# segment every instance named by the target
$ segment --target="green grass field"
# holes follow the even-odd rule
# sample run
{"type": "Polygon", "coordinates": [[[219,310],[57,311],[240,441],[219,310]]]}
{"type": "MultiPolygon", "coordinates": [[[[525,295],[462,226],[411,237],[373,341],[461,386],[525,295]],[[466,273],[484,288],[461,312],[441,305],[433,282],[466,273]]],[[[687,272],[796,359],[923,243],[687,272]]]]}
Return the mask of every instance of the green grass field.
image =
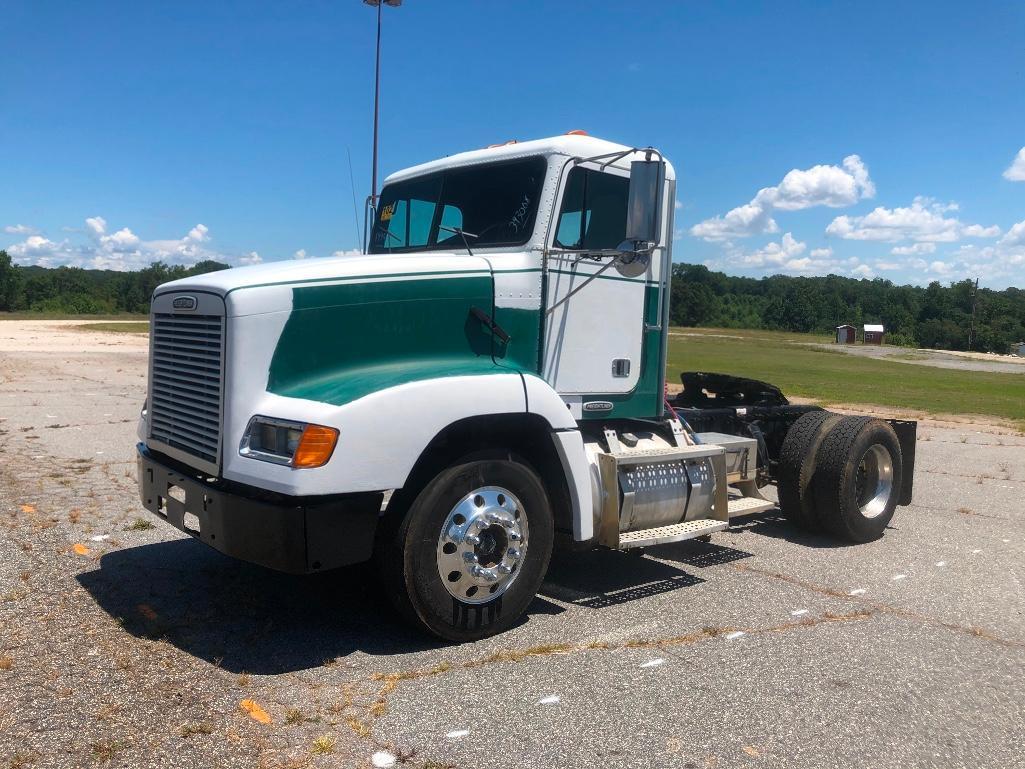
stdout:
{"type": "Polygon", "coordinates": [[[135,321],[123,322],[106,322],[88,323],[76,326],[76,330],[85,331],[97,331],[119,333],[149,334],[149,321],[135,321]]]}
{"type": "Polygon", "coordinates": [[[131,320],[143,322],[148,321],[148,315],[127,313],[106,315],[98,314],[80,315],[56,313],[26,312],[0,312],[0,321],[9,320],[26,321],[55,320],[87,320],[92,321],[131,320]]]}
{"type": "MultiPolygon", "coordinates": [[[[678,384],[680,372],[690,370],[733,374],[763,380],[780,387],[786,395],[814,399],[825,405],[874,405],[940,414],[989,416],[1012,420],[1025,429],[1025,372],[1018,374],[954,370],[869,358],[808,346],[808,342],[830,342],[833,337],[792,333],[746,330],[673,328],[670,338],[667,380],[678,384]]],[[[128,322],[94,322],[76,327],[82,330],[118,333],[148,333],[149,322],[128,316],[101,320],[132,320],[128,322]]],[[[922,360],[928,356],[910,350],[899,357],[908,360],[922,360]]],[[[43,319],[39,316],[24,316],[20,319],[43,319]]]]}
{"type": "Polygon", "coordinates": [[[1025,374],[997,373],[945,369],[874,359],[806,346],[800,342],[830,341],[831,337],[743,330],[675,328],[669,342],[667,381],[678,384],[680,372],[689,370],[733,374],[767,381],[781,388],[786,395],[813,398],[825,404],[868,404],[943,414],[992,416],[1014,420],[1025,428],[1025,374]]]}

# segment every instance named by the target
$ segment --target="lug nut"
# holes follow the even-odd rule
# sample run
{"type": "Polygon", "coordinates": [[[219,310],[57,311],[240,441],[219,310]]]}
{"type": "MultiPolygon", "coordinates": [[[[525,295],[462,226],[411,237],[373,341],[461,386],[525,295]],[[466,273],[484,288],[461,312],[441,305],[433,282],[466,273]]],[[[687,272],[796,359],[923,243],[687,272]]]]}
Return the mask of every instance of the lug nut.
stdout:
{"type": "Polygon", "coordinates": [[[480,538],[472,534],[468,534],[463,537],[463,542],[475,546],[480,544],[480,538]]]}
{"type": "Polygon", "coordinates": [[[462,555],[465,562],[474,564],[478,563],[478,556],[472,552],[466,552],[462,555]]]}
{"type": "Polygon", "coordinates": [[[504,563],[497,566],[497,571],[504,575],[509,575],[512,571],[512,567],[504,563]]]}
{"type": "Polygon", "coordinates": [[[520,551],[515,548],[509,548],[507,552],[508,556],[514,559],[518,559],[520,556],[520,551]]]}

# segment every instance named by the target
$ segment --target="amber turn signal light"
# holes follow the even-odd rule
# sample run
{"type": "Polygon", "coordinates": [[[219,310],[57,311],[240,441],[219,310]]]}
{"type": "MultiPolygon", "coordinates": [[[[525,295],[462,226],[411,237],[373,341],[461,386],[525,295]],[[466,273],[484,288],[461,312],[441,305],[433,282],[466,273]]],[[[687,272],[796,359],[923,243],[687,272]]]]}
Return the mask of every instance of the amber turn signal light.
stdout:
{"type": "Polygon", "coordinates": [[[322,466],[328,462],[336,445],[339,434],[338,429],[311,424],[306,426],[293,456],[292,464],[293,468],[314,468],[322,466]]]}

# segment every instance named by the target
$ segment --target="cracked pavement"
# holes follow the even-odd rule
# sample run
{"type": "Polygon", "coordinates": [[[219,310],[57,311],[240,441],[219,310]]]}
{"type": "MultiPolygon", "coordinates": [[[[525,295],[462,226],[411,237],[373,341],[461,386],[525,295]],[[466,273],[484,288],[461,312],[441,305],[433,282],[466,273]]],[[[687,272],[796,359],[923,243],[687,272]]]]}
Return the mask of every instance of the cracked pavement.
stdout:
{"type": "Polygon", "coordinates": [[[899,510],[884,539],[864,546],[842,546],[795,531],[773,513],[743,519],[708,542],[651,547],[643,556],[607,551],[558,555],[526,621],[502,636],[458,647],[433,641],[404,626],[388,607],[370,568],[356,567],[306,578],[278,574],[226,558],[150,517],[137,502],[134,474],[135,423],[145,390],[145,338],[61,330],[43,350],[8,345],[0,332],[0,767],[358,767],[389,763],[421,769],[445,767],[1025,767],[1025,542],[1025,438],[999,426],[922,424],[914,505],[899,510]]]}

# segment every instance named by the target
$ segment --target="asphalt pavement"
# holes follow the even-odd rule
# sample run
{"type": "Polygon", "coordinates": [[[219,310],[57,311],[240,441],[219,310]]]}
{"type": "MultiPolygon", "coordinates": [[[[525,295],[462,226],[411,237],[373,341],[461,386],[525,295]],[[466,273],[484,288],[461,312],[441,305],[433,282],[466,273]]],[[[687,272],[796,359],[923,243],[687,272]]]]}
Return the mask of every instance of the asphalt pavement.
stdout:
{"type": "Polygon", "coordinates": [[[0,767],[11,767],[460,767],[1025,767],[1025,541],[1025,438],[997,425],[920,426],[915,503],[900,510],[881,541],[848,547],[795,531],[774,512],[744,519],[711,540],[651,548],[643,556],[607,551],[558,555],[526,620],[501,636],[470,645],[444,645],[404,626],[389,607],[370,568],[356,567],[308,578],[282,575],[227,558],[150,517],[137,502],[134,475],[135,427],[145,388],[145,349],[112,343],[108,349],[0,352],[0,767]]]}

